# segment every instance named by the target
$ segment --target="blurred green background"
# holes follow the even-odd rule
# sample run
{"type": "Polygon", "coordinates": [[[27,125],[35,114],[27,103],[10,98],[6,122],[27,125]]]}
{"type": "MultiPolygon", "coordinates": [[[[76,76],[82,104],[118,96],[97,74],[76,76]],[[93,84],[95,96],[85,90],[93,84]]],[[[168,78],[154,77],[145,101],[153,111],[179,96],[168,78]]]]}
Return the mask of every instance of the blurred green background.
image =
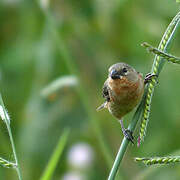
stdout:
{"type": "MultiPolygon", "coordinates": [[[[0,90],[11,118],[11,125],[24,180],[36,180],[40,178],[64,128],[69,127],[70,131],[67,144],[52,179],[57,180],[97,180],[106,179],[123,137],[119,123],[106,111],[96,112],[96,108],[103,102],[101,95],[101,88],[107,76],[108,67],[114,63],[122,61],[131,65],[136,69],[144,74],[150,72],[153,59],[153,55],[148,53],[140,44],[145,41],[157,46],[167,26],[178,11],[179,7],[175,1],[169,0],[154,0],[150,1],[138,0],[81,0],[77,1],[71,0],[42,0],[38,1],[8,0],[0,0],[0,90]],[[62,84],[54,91],[44,95],[45,89],[55,80],[60,78],[62,84]],[[61,78],[68,78],[65,84],[61,78]]],[[[178,65],[167,63],[163,69],[153,98],[152,109],[147,135],[143,144],[138,148],[132,144],[128,149],[120,168],[118,179],[127,180],[151,179],[158,180],[180,180],[180,164],[171,165],[161,168],[149,168],[133,161],[133,157],[156,156],[170,155],[174,152],[180,150],[179,138],[180,134],[180,101],[179,97],[180,85],[179,81],[180,69],[178,65]]],[[[12,153],[6,128],[1,120],[0,125],[0,156],[12,161],[12,153]]],[[[0,168],[0,180],[13,180],[18,179],[14,170],[0,168]]],[[[176,56],[180,56],[180,37],[177,33],[170,52],[176,56]]],[[[129,125],[133,112],[125,116],[125,126],[129,125]]],[[[139,135],[137,130],[136,137],[139,135]]]]}

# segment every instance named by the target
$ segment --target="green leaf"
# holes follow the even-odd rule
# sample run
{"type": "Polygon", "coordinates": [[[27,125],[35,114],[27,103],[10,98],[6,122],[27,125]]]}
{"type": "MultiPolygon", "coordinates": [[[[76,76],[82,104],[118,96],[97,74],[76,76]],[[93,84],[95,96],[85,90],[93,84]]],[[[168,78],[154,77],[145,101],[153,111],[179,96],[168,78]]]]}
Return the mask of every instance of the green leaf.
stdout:
{"type": "Polygon", "coordinates": [[[54,172],[58,162],[61,156],[65,146],[67,142],[67,140],[69,133],[69,129],[65,129],[61,137],[60,138],[56,147],[47,165],[47,167],[46,167],[44,172],[40,179],[41,180],[50,180],[54,172]]]}

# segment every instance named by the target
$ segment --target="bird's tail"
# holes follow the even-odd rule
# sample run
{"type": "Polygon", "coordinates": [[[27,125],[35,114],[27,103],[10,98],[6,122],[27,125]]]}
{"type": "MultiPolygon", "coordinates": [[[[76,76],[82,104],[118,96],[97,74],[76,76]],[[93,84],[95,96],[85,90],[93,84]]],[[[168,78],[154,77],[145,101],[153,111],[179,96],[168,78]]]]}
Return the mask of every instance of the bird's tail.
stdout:
{"type": "Polygon", "coordinates": [[[97,108],[96,110],[99,111],[105,108],[107,108],[107,102],[104,103],[97,108]]]}

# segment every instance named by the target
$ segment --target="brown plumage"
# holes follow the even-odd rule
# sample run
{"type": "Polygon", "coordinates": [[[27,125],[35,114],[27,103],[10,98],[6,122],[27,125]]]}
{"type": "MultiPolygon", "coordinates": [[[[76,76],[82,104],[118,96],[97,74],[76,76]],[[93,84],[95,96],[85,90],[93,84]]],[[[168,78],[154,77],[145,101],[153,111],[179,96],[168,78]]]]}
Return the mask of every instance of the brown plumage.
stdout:
{"type": "Polygon", "coordinates": [[[122,121],[122,117],[135,108],[140,101],[144,92],[144,81],[142,75],[139,73],[133,68],[127,64],[125,63],[119,63],[112,65],[109,69],[109,74],[107,79],[104,84],[102,93],[104,98],[105,98],[105,103],[104,103],[96,110],[100,110],[104,108],[107,108],[112,115],[116,117],[120,121],[124,135],[130,140],[133,141],[133,138],[131,133],[123,127],[122,121]]]}

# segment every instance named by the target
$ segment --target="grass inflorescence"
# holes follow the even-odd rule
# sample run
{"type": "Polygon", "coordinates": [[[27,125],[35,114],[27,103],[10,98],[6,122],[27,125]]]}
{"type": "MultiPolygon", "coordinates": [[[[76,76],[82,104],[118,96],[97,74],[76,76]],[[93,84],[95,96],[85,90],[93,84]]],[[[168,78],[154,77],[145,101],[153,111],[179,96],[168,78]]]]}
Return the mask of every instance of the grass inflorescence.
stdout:
{"type": "MultiPolygon", "coordinates": [[[[145,136],[149,118],[151,102],[154,90],[155,85],[157,82],[157,78],[153,78],[152,80],[145,89],[144,97],[143,98],[133,117],[131,122],[128,128],[129,130],[134,131],[138,121],[142,116],[139,139],[138,138],[138,142],[139,146],[142,140],[143,140],[145,136]]],[[[162,51],[163,53],[166,52],[170,44],[170,43],[174,36],[179,24],[180,20],[180,12],[178,12],[169,25],[166,30],[159,45],[158,50],[162,51]]],[[[118,170],[119,166],[126,151],[127,147],[129,143],[127,139],[125,137],[122,142],[115,160],[113,166],[109,175],[108,180],[114,180],[118,170]]],[[[158,55],[156,55],[154,59],[154,62],[152,67],[151,74],[159,76],[159,75],[166,60],[166,58],[164,58],[158,55]]],[[[156,163],[154,159],[150,159],[144,158],[142,160],[146,160],[147,164],[151,164],[151,162],[152,162],[156,163]]],[[[175,156],[173,161],[173,157],[171,157],[171,160],[166,161],[164,160],[164,162],[166,162],[170,161],[177,162],[177,158],[175,156]]],[[[157,159],[159,162],[163,162],[163,161],[163,160],[157,159]]],[[[141,159],[142,158],[138,158],[135,160],[141,160],[141,159]]]]}
{"type": "Polygon", "coordinates": [[[155,164],[163,165],[173,163],[180,162],[180,156],[171,156],[167,157],[152,157],[146,158],[148,157],[142,158],[139,157],[135,158],[135,161],[140,162],[142,162],[147,165],[157,165],[155,164]]]}
{"type": "Polygon", "coordinates": [[[150,52],[161,57],[162,58],[166,59],[168,61],[173,63],[180,64],[180,58],[172,55],[168,53],[162,51],[157,48],[156,48],[149,44],[145,42],[140,45],[145,46],[143,47],[147,48],[148,52],[150,52]]]}
{"type": "Polygon", "coordinates": [[[0,157],[0,166],[7,168],[16,168],[17,167],[16,164],[6,160],[0,157]]]}
{"type": "MultiPolygon", "coordinates": [[[[151,104],[152,98],[154,91],[154,89],[156,82],[154,78],[153,81],[152,81],[148,84],[146,97],[145,100],[145,104],[142,117],[140,130],[139,137],[139,142],[143,141],[146,134],[146,131],[149,119],[151,104]]],[[[174,18],[170,24],[169,25],[163,36],[158,48],[158,50],[166,53],[171,41],[173,38],[178,27],[180,20],[180,11],[174,18]]],[[[157,51],[154,50],[154,48],[149,47],[149,50],[154,52],[157,54],[154,59],[154,61],[151,72],[153,74],[159,76],[160,73],[165,62],[165,61],[167,58],[162,57],[162,52],[160,57],[158,52],[158,55],[157,52],[157,51]]],[[[147,47],[147,44],[145,44],[143,45],[147,47]]],[[[175,60],[175,58],[173,55],[173,59],[175,60]]]]}

